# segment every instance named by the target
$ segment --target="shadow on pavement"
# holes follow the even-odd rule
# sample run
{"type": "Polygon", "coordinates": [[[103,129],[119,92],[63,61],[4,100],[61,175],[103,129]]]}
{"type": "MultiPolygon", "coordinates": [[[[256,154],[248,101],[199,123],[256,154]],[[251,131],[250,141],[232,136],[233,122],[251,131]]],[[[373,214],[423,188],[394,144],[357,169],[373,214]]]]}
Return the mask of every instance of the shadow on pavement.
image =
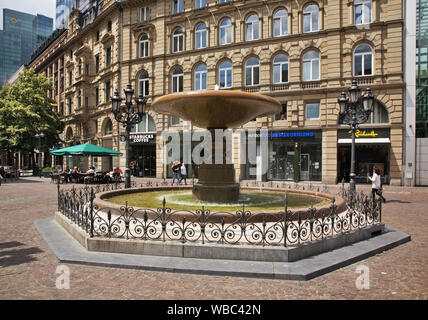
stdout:
{"type": "MultiPolygon", "coordinates": [[[[19,249],[15,249],[3,251],[0,251],[0,267],[7,267],[22,264],[38,260],[34,256],[31,256],[35,254],[42,253],[43,251],[36,247],[30,247],[32,248],[19,249]]],[[[18,242],[7,242],[3,243],[0,243],[0,249],[6,249],[12,248],[23,245],[22,243],[18,242]]]]}

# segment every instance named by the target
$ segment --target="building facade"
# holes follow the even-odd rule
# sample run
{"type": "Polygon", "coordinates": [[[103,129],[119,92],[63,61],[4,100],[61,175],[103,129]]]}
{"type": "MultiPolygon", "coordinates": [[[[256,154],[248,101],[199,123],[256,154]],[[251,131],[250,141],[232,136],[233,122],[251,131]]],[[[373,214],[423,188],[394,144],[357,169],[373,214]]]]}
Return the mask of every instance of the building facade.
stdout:
{"type": "MultiPolygon", "coordinates": [[[[210,89],[217,85],[223,90],[239,90],[264,94],[274,97],[282,103],[281,114],[258,118],[242,127],[247,130],[269,129],[268,173],[260,178],[268,180],[315,181],[334,183],[349,178],[350,156],[350,136],[348,127],[340,124],[337,98],[356,78],[363,91],[370,86],[376,99],[374,111],[368,123],[361,125],[357,141],[357,177],[365,183],[367,174],[375,166],[380,167],[387,183],[398,185],[402,184],[403,140],[403,100],[404,88],[402,52],[403,21],[401,0],[392,0],[387,3],[378,0],[332,1],[257,1],[181,0],[145,1],[141,0],[113,1],[92,1],[85,11],[73,10],[69,18],[69,29],[65,46],[65,140],[67,144],[89,142],[124,152],[125,144],[120,138],[124,130],[113,118],[110,98],[116,88],[121,93],[128,83],[148,98],[148,107],[157,98],[173,92],[210,89]]],[[[179,130],[199,130],[187,121],[149,111],[130,137],[135,175],[165,178],[170,175],[170,164],[162,162],[162,132],[171,128],[179,130]]],[[[118,159],[92,159],[94,165],[102,171],[117,165],[125,167],[125,157],[118,159]]],[[[257,179],[251,172],[252,164],[240,164],[235,164],[238,179],[257,179]]],[[[235,137],[233,151],[239,160],[239,139],[235,137]]]]}
{"type": "Polygon", "coordinates": [[[9,78],[24,64],[26,64],[30,61],[32,53],[50,36],[53,30],[53,19],[42,15],[32,15],[17,11],[8,9],[3,9],[3,30],[0,30],[0,88],[4,85],[9,78]]]}

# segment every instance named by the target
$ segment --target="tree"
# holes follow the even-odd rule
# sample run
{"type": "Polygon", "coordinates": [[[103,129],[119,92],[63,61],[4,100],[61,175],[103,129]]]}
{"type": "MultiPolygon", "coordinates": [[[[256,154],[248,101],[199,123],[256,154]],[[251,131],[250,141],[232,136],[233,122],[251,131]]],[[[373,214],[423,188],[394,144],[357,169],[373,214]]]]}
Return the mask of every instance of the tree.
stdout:
{"type": "Polygon", "coordinates": [[[59,134],[63,131],[64,125],[59,119],[58,115],[53,110],[56,106],[55,101],[47,96],[47,92],[52,89],[52,81],[46,77],[44,73],[36,74],[33,69],[25,70],[20,74],[17,82],[13,84],[8,84],[4,86],[0,92],[0,152],[6,152],[10,153],[19,152],[32,152],[35,148],[39,149],[39,143],[41,143],[41,150],[50,148],[60,142],[59,134]],[[40,141],[35,137],[39,129],[44,132],[44,138],[40,141]]]}

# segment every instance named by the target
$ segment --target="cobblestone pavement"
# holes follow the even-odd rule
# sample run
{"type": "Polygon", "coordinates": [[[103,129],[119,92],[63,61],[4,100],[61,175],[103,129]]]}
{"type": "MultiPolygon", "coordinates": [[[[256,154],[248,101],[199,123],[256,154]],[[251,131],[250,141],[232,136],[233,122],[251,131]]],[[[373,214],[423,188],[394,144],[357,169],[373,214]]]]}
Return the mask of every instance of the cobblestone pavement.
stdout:
{"type": "MultiPolygon", "coordinates": [[[[26,177],[14,182],[3,183],[0,187],[0,299],[181,299],[203,300],[210,299],[237,299],[241,300],[268,299],[428,299],[428,293],[428,231],[428,188],[416,188],[386,187],[384,194],[388,201],[384,206],[383,221],[387,224],[411,235],[412,241],[400,246],[349,266],[305,282],[187,274],[98,267],[70,264],[70,290],[60,290],[56,288],[58,262],[48,246],[34,227],[34,220],[52,216],[56,208],[56,185],[44,178],[26,177]],[[369,267],[369,290],[360,290],[356,289],[357,268],[360,264],[369,267]]],[[[369,191],[369,185],[356,187],[369,191]]],[[[329,188],[334,193],[336,187],[329,188]]]]}

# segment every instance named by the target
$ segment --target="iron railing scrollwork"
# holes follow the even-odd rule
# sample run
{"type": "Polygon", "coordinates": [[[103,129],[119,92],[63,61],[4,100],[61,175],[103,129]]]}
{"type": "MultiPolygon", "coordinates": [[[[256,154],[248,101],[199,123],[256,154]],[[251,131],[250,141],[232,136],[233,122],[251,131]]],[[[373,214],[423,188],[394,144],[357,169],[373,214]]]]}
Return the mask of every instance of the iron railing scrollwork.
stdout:
{"type": "Polygon", "coordinates": [[[73,188],[68,190],[58,188],[58,211],[91,237],[98,237],[162,241],[177,241],[183,243],[190,242],[203,244],[210,243],[238,245],[243,244],[266,246],[289,246],[331,237],[381,222],[382,205],[380,199],[375,199],[362,193],[356,194],[351,193],[343,188],[340,193],[346,204],[346,209],[340,213],[334,197],[327,208],[319,209],[312,207],[305,210],[289,210],[286,194],[284,201],[284,210],[276,213],[262,212],[249,212],[244,206],[235,212],[212,212],[208,209],[203,207],[194,211],[184,210],[173,210],[167,206],[165,198],[161,207],[156,209],[130,207],[127,203],[119,208],[113,206],[101,208],[94,204],[95,194],[101,192],[122,189],[124,185],[114,184],[113,185],[87,186],[80,189],[73,188]]]}

